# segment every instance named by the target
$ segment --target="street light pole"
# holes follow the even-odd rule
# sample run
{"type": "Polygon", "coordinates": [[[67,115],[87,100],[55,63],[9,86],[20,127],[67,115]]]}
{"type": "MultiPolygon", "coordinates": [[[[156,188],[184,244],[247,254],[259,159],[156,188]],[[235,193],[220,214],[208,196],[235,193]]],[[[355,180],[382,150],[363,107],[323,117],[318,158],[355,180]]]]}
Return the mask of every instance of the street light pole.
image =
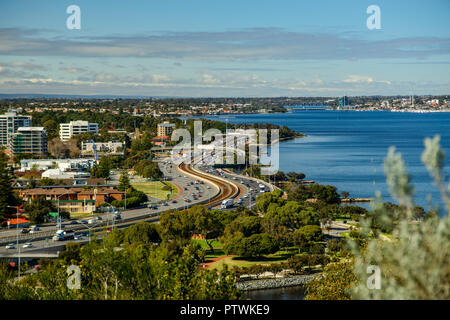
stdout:
{"type": "Polygon", "coordinates": [[[19,206],[7,206],[11,208],[16,208],[16,242],[18,253],[18,277],[20,281],[20,265],[21,261],[20,256],[19,236],[18,225],[19,227],[19,206]]]}

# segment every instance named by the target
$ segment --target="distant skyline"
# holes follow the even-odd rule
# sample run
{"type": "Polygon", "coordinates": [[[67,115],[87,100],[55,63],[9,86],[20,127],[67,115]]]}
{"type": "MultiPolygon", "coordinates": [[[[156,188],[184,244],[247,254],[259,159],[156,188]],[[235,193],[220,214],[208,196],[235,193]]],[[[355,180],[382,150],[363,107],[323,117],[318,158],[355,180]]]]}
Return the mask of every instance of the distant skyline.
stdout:
{"type": "Polygon", "coordinates": [[[410,1],[322,0],[316,1],[234,1],[197,0],[185,1],[96,1],[80,0],[62,1],[40,0],[35,1],[13,0],[2,0],[0,4],[0,94],[110,95],[125,96],[182,96],[186,97],[227,96],[255,97],[288,96],[399,95],[450,94],[450,0],[410,1]],[[69,30],[66,26],[66,7],[77,4],[81,10],[81,30],[69,30]],[[366,7],[377,4],[381,10],[381,30],[369,30],[366,25],[367,18],[366,7]]]}

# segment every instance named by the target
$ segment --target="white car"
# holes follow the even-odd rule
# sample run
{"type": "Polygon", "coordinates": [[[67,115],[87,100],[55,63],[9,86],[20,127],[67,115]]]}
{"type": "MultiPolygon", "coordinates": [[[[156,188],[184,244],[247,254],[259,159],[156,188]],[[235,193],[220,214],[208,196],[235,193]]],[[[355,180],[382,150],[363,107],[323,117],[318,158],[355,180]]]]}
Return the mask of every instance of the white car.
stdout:
{"type": "Polygon", "coordinates": [[[9,249],[14,249],[14,247],[15,249],[14,244],[10,243],[12,244],[9,244],[4,248],[9,249]]]}
{"type": "Polygon", "coordinates": [[[29,248],[33,247],[33,244],[31,243],[25,243],[23,246],[23,248],[29,248]]]}

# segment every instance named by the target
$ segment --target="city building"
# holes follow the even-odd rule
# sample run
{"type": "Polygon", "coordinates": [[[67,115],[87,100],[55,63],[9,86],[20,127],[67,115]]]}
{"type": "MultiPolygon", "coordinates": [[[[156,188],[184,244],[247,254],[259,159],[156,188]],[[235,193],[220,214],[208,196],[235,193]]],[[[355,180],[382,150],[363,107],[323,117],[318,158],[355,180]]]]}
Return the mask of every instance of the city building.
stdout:
{"type": "Polygon", "coordinates": [[[175,127],[175,124],[171,123],[167,122],[169,121],[165,121],[162,123],[158,124],[157,132],[157,136],[162,137],[167,136],[171,136],[172,133],[175,127]]]}
{"type": "Polygon", "coordinates": [[[90,177],[90,173],[88,172],[65,171],[60,169],[49,169],[45,171],[44,171],[41,176],[43,178],[48,178],[56,180],[71,180],[86,179],[90,177]]]}
{"type": "Polygon", "coordinates": [[[98,155],[123,155],[125,150],[125,142],[114,142],[110,141],[108,142],[82,142],[81,145],[81,150],[82,154],[86,154],[93,155],[96,151],[98,155]],[[95,146],[95,152],[94,149],[94,144],[95,146]]]}
{"type": "Polygon", "coordinates": [[[91,123],[87,121],[79,120],[75,121],[70,121],[70,123],[61,123],[60,126],[60,133],[59,133],[61,141],[66,141],[72,138],[74,135],[89,132],[96,134],[98,134],[98,124],[96,123],[91,123]]]}
{"type": "Polygon", "coordinates": [[[32,116],[23,116],[19,115],[14,111],[8,111],[8,112],[0,116],[0,146],[9,146],[10,144],[11,135],[17,132],[18,128],[23,127],[30,127],[32,122],[32,116]]]}
{"type": "Polygon", "coordinates": [[[344,97],[340,97],[339,100],[339,107],[344,107],[348,105],[349,105],[349,100],[347,96],[342,96],[344,97]]]}
{"type": "Polygon", "coordinates": [[[95,159],[88,159],[81,158],[77,159],[24,159],[20,161],[20,172],[35,171],[44,171],[49,169],[56,168],[65,171],[81,171],[90,170],[96,163],[95,159]]]}
{"type": "Polygon", "coordinates": [[[16,155],[17,154],[27,153],[44,156],[48,155],[48,148],[47,133],[44,127],[19,127],[16,133],[12,134],[10,140],[9,148],[12,154],[16,155]]]}
{"type": "Polygon", "coordinates": [[[38,198],[42,198],[53,202],[56,207],[59,205],[60,211],[65,211],[72,214],[89,213],[93,213],[97,207],[106,202],[110,202],[114,200],[122,200],[125,194],[111,187],[101,187],[87,190],[80,187],[65,188],[57,187],[52,187],[44,188],[40,188],[24,189],[18,190],[19,196],[23,198],[24,201],[30,201],[38,198]]]}

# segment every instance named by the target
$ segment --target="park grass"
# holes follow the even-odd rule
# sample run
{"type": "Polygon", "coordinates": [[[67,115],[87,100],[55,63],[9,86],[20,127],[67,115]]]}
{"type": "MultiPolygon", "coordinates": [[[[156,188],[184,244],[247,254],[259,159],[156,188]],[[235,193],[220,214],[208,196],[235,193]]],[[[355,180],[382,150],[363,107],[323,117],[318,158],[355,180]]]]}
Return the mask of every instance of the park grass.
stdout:
{"type": "Polygon", "coordinates": [[[174,186],[168,182],[152,181],[140,181],[138,182],[131,180],[131,184],[135,189],[143,192],[149,196],[155,198],[162,200],[166,200],[172,198],[178,193],[178,189],[174,186]],[[163,186],[168,186],[172,188],[172,194],[170,190],[163,190],[163,186]]]}
{"type": "Polygon", "coordinates": [[[297,254],[297,249],[290,248],[287,250],[280,250],[273,254],[267,255],[259,258],[253,259],[248,259],[234,256],[232,257],[227,257],[218,261],[217,261],[210,266],[211,269],[215,269],[220,272],[224,267],[225,263],[230,269],[235,266],[240,267],[247,267],[259,264],[268,264],[284,262],[289,258],[297,254]]]}

